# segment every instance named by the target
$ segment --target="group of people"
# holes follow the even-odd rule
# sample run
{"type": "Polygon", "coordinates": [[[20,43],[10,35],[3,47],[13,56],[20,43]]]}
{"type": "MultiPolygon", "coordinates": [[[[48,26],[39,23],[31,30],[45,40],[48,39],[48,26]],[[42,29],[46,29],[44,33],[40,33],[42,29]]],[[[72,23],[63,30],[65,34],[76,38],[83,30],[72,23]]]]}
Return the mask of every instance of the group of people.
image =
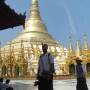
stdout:
{"type": "MultiPolygon", "coordinates": [[[[35,85],[38,85],[38,90],[53,90],[53,74],[55,73],[54,60],[53,55],[52,57],[51,53],[48,52],[48,45],[46,44],[42,44],[42,48],[43,54],[40,55],[40,58],[38,63],[38,67],[37,78],[36,77],[37,81],[36,80],[35,85]]],[[[77,81],[76,90],[88,90],[88,87],[86,81],[86,72],[84,67],[83,69],[82,61],[78,56],[76,59],[77,67],[76,65],[77,77],[77,81]]]]}
{"type": "Polygon", "coordinates": [[[2,78],[0,78],[0,90],[13,90],[13,88],[10,84],[9,86],[10,80],[11,79],[7,79],[4,84],[4,79],[2,78]]]}

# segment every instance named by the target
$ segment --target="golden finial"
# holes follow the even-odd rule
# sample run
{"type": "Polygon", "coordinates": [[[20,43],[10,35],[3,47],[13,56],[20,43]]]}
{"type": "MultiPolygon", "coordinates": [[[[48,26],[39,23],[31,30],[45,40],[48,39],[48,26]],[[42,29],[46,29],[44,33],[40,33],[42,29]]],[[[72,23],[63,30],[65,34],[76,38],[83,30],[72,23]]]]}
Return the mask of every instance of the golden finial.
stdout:
{"type": "Polygon", "coordinates": [[[39,0],[32,0],[32,4],[30,12],[30,18],[33,19],[41,19],[39,10],[38,1],[39,0]]]}
{"type": "Polygon", "coordinates": [[[26,22],[25,27],[25,28],[24,32],[28,32],[32,31],[39,32],[43,32],[47,33],[47,29],[41,18],[40,13],[38,0],[32,0],[32,4],[30,10],[30,16],[26,22]]]}
{"type": "Polygon", "coordinates": [[[79,40],[77,40],[76,45],[76,55],[78,58],[81,54],[81,51],[80,44],[79,40]]]}
{"type": "Polygon", "coordinates": [[[32,4],[37,4],[38,2],[38,0],[32,0],[32,4]]]}
{"type": "Polygon", "coordinates": [[[69,45],[68,50],[69,48],[69,54],[74,54],[73,48],[72,45],[72,38],[73,37],[69,36],[69,45]]]}
{"type": "Polygon", "coordinates": [[[88,50],[89,49],[88,45],[87,34],[84,34],[84,38],[83,47],[84,50],[88,50]]]}

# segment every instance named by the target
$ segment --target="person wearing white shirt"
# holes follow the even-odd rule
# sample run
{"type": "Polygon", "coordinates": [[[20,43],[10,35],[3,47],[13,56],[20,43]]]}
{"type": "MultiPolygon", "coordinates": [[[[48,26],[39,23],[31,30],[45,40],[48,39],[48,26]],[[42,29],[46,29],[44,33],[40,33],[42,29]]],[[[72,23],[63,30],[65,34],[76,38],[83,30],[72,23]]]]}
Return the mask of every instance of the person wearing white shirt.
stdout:
{"type": "Polygon", "coordinates": [[[43,53],[40,57],[38,64],[38,69],[37,78],[39,81],[38,90],[53,90],[53,73],[55,72],[54,65],[54,60],[53,56],[49,53],[47,52],[48,46],[47,44],[43,44],[42,47],[43,53]]]}

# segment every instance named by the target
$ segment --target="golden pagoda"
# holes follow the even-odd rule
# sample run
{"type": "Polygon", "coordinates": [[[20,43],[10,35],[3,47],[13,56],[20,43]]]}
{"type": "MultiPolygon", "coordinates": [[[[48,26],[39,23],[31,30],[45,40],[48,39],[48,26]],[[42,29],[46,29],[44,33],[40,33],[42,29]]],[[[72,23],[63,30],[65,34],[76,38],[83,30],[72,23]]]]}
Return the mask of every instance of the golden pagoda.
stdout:
{"type": "Polygon", "coordinates": [[[58,71],[56,72],[60,72],[62,69],[63,67],[63,70],[62,75],[64,71],[65,72],[66,72],[65,65],[61,64],[63,65],[60,65],[60,62],[62,62],[62,55],[64,58],[65,55],[65,58],[63,60],[64,64],[65,64],[66,60],[65,62],[67,55],[67,49],[50,35],[48,32],[47,28],[43,22],[42,18],[41,18],[39,9],[38,0],[32,0],[32,3],[30,12],[30,16],[27,21],[26,19],[25,26],[25,27],[20,34],[21,35],[19,35],[13,40],[3,47],[1,49],[0,58],[2,58],[1,60],[3,61],[1,65],[0,63],[0,72],[1,76],[6,77],[27,77],[34,76],[37,72],[37,65],[39,57],[42,52],[41,48],[42,44],[42,43],[46,43],[50,46],[49,47],[48,51],[52,53],[55,59],[56,65],[57,68],[58,66],[58,71]]]}
{"type": "Polygon", "coordinates": [[[89,76],[90,72],[90,50],[87,38],[87,34],[84,34],[83,43],[82,50],[83,60],[87,70],[87,73],[89,76]]]}
{"type": "Polygon", "coordinates": [[[71,36],[69,39],[69,45],[68,52],[67,63],[68,67],[67,65],[68,69],[70,75],[71,74],[75,75],[76,73],[75,74],[76,70],[76,63],[75,58],[77,57],[81,57],[81,58],[83,62],[82,63],[86,68],[87,73],[90,74],[90,52],[89,45],[87,40],[87,36],[88,35],[84,34],[83,42],[81,46],[80,43],[80,42],[78,39],[76,42],[76,46],[75,50],[73,50],[71,36]]]}
{"type": "Polygon", "coordinates": [[[72,38],[73,37],[69,36],[69,40],[68,51],[68,55],[66,63],[67,67],[67,70],[70,75],[76,74],[75,73],[75,60],[74,60],[76,56],[75,53],[74,48],[73,50],[72,38]]]}
{"type": "MultiPolygon", "coordinates": [[[[70,35],[69,39],[69,43],[68,50],[68,55],[69,57],[68,56],[69,59],[74,57],[75,53],[73,49],[72,41],[72,37],[70,35]]],[[[73,61],[71,60],[70,60],[71,62],[73,61]]]]}
{"type": "Polygon", "coordinates": [[[90,57],[88,57],[90,53],[89,47],[87,39],[87,35],[85,34],[84,33],[84,37],[83,40],[84,38],[82,49],[82,53],[84,56],[84,61],[88,61],[89,58],[90,60],[90,57]]]}

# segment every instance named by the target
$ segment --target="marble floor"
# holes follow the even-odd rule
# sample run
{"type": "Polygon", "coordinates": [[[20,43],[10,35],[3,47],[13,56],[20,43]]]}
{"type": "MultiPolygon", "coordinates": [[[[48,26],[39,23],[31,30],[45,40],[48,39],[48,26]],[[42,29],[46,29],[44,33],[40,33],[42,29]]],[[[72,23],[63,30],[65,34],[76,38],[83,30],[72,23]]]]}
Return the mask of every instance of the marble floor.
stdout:
{"type": "MultiPolygon", "coordinates": [[[[76,90],[76,80],[72,79],[68,79],[70,80],[54,80],[54,90],[76,90]]],[[[34,87],[33,83],[34,85],[34,80],[11,80],[11,83],[14,88],[14,90],[37,90],[37,87],[34,87]]],[[[87,79],[88,88],[90,89],[90,79],[87,79]]]]}

